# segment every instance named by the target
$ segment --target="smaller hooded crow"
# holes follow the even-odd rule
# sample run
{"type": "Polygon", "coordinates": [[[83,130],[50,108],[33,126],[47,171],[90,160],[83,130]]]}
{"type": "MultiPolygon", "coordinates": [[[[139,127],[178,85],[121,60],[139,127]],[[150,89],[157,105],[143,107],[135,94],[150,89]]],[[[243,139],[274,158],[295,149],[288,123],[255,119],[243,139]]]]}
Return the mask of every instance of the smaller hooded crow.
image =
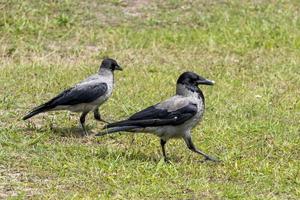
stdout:
{"type": "Polygon", "coordinates": [[[98,73],[87,78],[81,82],[68,89],[65,90],[58,95],[47,102],[37,107],[30,111],[27,115],[23,117],[23,120],[26,120],[40,113],[57,110],[68,110],[74,112],[81,112],[80,123],[83,129],[85,135],[88,135],[85,126],[85,120],[86,116],[90,111],[94,111],[94,118],[97,120],[106,122],[101,118],[99,111],[99,106],[103,104],[111,95],[113,90],[114,80],[114,70],[123,70],[114,59],[107,58],[103,60],[98,73]]]}

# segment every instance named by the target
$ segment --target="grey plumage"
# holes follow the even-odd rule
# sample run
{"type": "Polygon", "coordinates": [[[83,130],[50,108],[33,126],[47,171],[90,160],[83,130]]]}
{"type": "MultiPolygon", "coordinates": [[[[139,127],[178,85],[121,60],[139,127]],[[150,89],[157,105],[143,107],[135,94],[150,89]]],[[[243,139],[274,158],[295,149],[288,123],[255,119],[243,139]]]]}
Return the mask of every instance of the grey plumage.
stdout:
{"type": "Polygon", "coordinates": [[[86,134],[85,123],[85,117],[90,111],[94,111],[94,118],[97,120],[103,121],[99,112],[99,106],[102,104],[111,96],[113,88],[114,80],[114,70],[122,70],[115,60],[107,58],[103,60],[98,73],[89,77],[77,84],[70,88],[65,90],[58,95],[47,102],[35,108],[22,118],[26,120],[40,113],[57,110],[68,110],[74,112],[81,112],[80,122],[85,134],[86,134]]]}
{"type": "Polygon", "coordinates": [[[103,131],[96,135],[100,136],[122,131],[133,132],[143,132],[155,134],[156,136],[160,137],[162,150],[165,160],[167,160],[165,149],[165,145],[168,140],[174,138],[183,138],[190,150],[202,155],[207,159],[213,161],[217,160],[197,149],[192,142],[191,137],[191,129],[197,125],[201,120],[203,116],[205,108],[205,101],[203,93],[198,87],[199,84],[208,85],[213,85],[214,82],[206,79],[192,72],[185,72],[177,79],[176,95],[164,101],[153,106],[151,106],[133,115],[127,119],[106,125],[103,131]]]}

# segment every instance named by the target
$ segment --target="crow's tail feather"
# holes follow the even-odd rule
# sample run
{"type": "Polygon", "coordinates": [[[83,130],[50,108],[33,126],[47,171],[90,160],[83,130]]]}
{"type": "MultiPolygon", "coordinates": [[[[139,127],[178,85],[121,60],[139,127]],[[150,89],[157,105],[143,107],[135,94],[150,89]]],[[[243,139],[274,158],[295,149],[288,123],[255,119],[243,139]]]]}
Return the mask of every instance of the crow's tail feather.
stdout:
{"type": "Polygon", "coordinates": [[[46,104],[42,104],[44,105],[41,105],[37,107],[32,110],[26,115],[21,119],[26,120],[40,113],[45,112],[51,109],[52,108],[48,105],[46,104]]]}
{"type": "Polygon", "coordinates": [[[96,136],[102,136],[108,134],[119,132],[124,131],[131,132],[135,131],[132,129],[141,128],[140,126],[122,126],[120,127],[113,127],[102,131],[95,135],[96,136]]]}

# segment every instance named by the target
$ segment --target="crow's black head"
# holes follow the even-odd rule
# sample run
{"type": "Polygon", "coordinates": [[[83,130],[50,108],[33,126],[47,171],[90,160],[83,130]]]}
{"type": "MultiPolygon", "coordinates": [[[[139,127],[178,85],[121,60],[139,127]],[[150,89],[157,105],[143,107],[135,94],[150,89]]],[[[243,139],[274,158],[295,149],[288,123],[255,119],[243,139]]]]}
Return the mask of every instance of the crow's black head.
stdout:
{"type": "Polygon", "coordinates": [[[117,70],[122,70],[122,69],[118,64],[116,61],[116,60],[109,58],[105,58],[102,62],[100,68],[104,68],[108,69],[112,71],[117,70]]]}
{"type": "Polygon", "coordinates": [[[204,78],[193,72],[185,72],[181,74],[177,81],[177,84],[180,84],[188,86],[197,86],[201,84],[204,85],[213,85],[214,83],[215,82],[204,78]]]}

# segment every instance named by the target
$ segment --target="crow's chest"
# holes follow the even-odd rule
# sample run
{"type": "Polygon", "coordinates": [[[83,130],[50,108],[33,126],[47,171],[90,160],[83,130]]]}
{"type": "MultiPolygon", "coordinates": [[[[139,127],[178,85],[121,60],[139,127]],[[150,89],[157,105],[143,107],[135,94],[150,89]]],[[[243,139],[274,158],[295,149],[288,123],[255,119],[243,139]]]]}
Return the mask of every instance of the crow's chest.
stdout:
{"type": "Polygon", "coordinates": [[[195,103],[197,106],[197,113],[189,120],[188,120],[186,124],[187,128],[192,128],[196,126],[201,120],[204,114],[205,108],[205,106],[202,100],[200,99],[192,99],[193,103],[195,103]]]}
{"type": "Polygon", "coordinates": [[[106,101],[108,100],[112,93],[113,89],[113,84],[107,84],[107,88],[106,92],[97,99],[96,100],[95,102],[94,100],[94,104],[100,105],[106,101]]]}

